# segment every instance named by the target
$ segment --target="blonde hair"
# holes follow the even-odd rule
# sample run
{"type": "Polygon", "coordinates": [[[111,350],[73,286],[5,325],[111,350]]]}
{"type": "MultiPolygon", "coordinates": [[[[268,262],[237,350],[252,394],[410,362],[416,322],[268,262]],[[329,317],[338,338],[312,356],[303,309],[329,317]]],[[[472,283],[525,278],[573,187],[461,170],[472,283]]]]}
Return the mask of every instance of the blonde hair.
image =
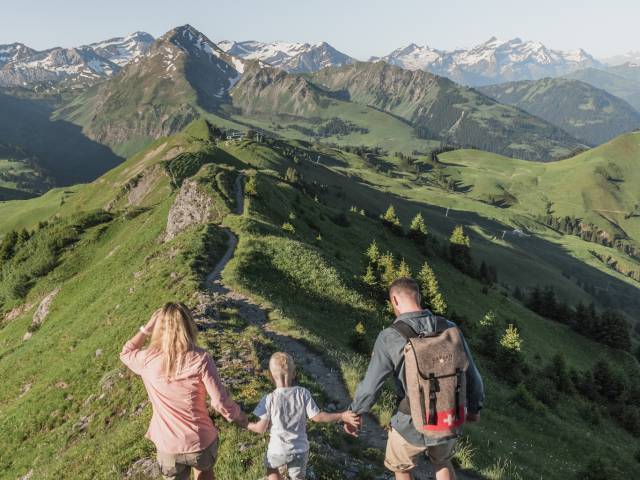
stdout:
{"type": "Polygon", "coordinates": [[[149,347],[163,353],[165,357],[164,366],[165,375],[170,380],[183,366],[186,354],[196,348],[197,329],[190,310],[182,303],[169,302],[153,314],[156,320],[149,347]]]}
{"type": "Polygon", "coordinates": [[[272,376],[281,380],[284,385],[289,386],[291,385],[295,377],[295,372],[296,368],[292,356],[284,352],[276,352],[270,357],[269,368],[272,376]]]}

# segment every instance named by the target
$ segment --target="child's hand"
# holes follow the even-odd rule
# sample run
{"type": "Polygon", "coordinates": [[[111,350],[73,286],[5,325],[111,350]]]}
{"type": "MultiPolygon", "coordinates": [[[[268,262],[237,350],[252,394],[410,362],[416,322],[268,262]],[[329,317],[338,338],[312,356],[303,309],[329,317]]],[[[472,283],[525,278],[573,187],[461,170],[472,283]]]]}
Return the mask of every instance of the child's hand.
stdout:
{"type": "Polygon", "coordinates": [[[342,422],[358,429],[360,428],[361,424],[361,416],[351,411],[344,411],[341,415],[341,420],[342,422]]]}
{"type": "Polygon", "coordinates": [[[266,419],[262,419],[264,420],[260,420],[257,422],[252,422],[248,423],[247,428],[248,430],[253,432],[256,433],[261,434],[265,433],[268,429],[269,425],[269,421],[266,419]]]}

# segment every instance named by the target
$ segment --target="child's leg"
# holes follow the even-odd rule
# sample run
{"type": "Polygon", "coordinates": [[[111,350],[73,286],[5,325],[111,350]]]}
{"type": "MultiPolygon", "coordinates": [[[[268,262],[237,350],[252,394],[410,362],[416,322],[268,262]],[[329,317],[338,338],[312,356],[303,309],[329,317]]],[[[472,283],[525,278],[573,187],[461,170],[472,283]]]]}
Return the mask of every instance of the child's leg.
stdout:
{"type": "Polygon", "coordinates": [[[293,457],[287,464],[288,475],[290,480],[304,480],[306,477],[306,472],[309,455],[309,451],[301,453],[297,454],[296,453],[293,457]]]}
{"type": "Polygon", "coordinates": [[[283,478],[280,474],[278,469],[275,469],[267,468],[267,479],[270,480],[283,480],[283,478]]]}

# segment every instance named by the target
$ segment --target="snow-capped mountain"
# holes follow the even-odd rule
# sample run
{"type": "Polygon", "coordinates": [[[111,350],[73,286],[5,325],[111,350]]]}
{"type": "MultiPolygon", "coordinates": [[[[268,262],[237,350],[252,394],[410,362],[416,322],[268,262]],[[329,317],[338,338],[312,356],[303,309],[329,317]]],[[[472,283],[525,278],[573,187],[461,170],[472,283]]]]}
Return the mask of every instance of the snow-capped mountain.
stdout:
{"type": "Polygon", "coordinates": [[[135,58],[146,53],[154,41],[153,35],[143,32],[136,32],[124,37],[118,37],[84,46],[90,48],[97,54],[121,67],[125,65],[135,58]]]}
{"type": "Polygon", "coordinates": [[[75,48],[62,48],[58,47],[42,51],[37,51],[19,43],[8,45],[0,45],[0,86],[33,86],[38,85],[53,86],[63,83],[69,86],[87,86],[98,80],[110,77],[118,73],[123,66],[147,52],[154,38],[142,32],[137,32],[130,35],[75,48]]]}
{"type": "Polygon", "coordinates": [[[326,42],[321,42],[316,44],[283,42],[266,42],[250,41],[236,42],[224,40],[218,43],[218,46],[230,54],[249,60],[259,60],[265,63],[292,73],[304,73],[313,72],[329,66],[340,66],[352,63],[356,60],[337,50],[326,42]]]}
{"type": "Polygon", "coordinates": [[[60,118],[65,120],[82,119],[83,132],[93,140],[114,147],[120,145],[130,138],[145,138],[152,139],[172,134],[182,129],[201,114],[203,109],[212,112],[231,101],[230,90],[238,81],[250,63],[257,69],[265,65],[258,62],[251,62],[228,54],[191,25],[184,25],[171,30],[152,43],[147,53],[136,57],[122,68],[119,74],[103,82],[87,92],[84,101],[72,105],[60,113],[60,118]],[[135,111],[130,110],[132,103],[136,105],[135,111]]]}
{"type": "Polygon", "coordinates": [[[408,69],[417,70],[426,70],[436,74],[448,77],[460,83],[474,86],[521,80],[560,76],[580,69],[593,67],[598,68],[603,65],[582,49],[568,52],[549,49],[540,42],[527,41],[517,38],[505,41],[492,36],[488,41],[470,49],[460,49],[452,51],[445,51],[419,46],[414,44],[395,50],[380,60],[408,69]]]}
{"type": "Polygon", "coordinates": [[[13,61],[17,61],[28,57],[36,53],[36,51],[20,43],[15,43],[7,45],[0,45],[0,68],[6,64],[13,61]]]}
{"type": "Polygon", "coordinates": [[[390,64],[411,70],[427,70],[428,66],[436,64],[441,61],[447,52],[440,50],[434,49],[428,46],[419,46],[413,43],[405,47],[398,48],[385,57],[372,57],[369,61],[376,61],[383,60],[390,64]]]}
{"type": "Polygon", "coordinates": [[[25,86],[46,83],[58,83],[64,80],[72,80],[78,83],[87,84],[102,78],[112,76],[120,69],[117,65],[104,58],[97,55],[93,50],[84,48],[73,48],[67,49],[55,48],[50,50],[35,53],[27,57],[6,63],[0,70],[0,86],[25,86]]]}
{"type": "Polygon", "coordinates": [[[629,63],[630,64],[640,65],[640,51],[629,51],[627,53],[606,58],[601,61],[610,66],[617,66],[629,63]]]}

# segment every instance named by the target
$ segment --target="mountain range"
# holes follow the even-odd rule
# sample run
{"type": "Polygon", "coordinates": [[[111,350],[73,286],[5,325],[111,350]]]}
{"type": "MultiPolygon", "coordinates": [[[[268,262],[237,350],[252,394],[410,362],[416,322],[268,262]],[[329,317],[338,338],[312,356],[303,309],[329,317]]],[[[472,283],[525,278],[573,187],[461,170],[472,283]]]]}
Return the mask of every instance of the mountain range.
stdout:
{"type": "MultiPolygon", "coordinates": [[[[518,109],[501,104],[473,90],[427,72],[405,70],[382,62],[359,62],[324,68],[312,74],[288,73],[255,60],[246,60],[224,51],[189,25],[172,30],[154,43],[146,55],[125,66],[121,74],[90,89],[69,105],[59,111],[58,117],[79,124],[90,138],[116,148],[146,137],[152,139],[178,131],[203,111],[241,124],[271,118],[279,121],[294,120],[311,128],[319,121],[330,121],[333,117],[351,115],[355,119],[364,108],[368,114],[357,120],[350,120],[359,131],[375,129],[381,121],[392,121],[409,137],[458,145],[472,146],[532,160],[545,160],[565,154],[580,146],[580,142],[558,128],[518,109]]],[[[383,136],[376,131],[372,136],[378,139],[383,136]]],[[[117,153],[130,153],[119,149],[117,153]]]]}
{"type": "Polygon", "coordinates": [[[153,41],[153,37],[143,32],[137,32],[125,37],[120,37],[84,46],[69,48],[58,47],[40,51],[32,49],[20,43],[0,46],[0,87],[43,86],[51,86],[63,83],[74,87],[85,87],[93,84],[98,80],[111,77],[120,71],[121,67],[145,53],[153,41]]]}
{"type": "Polygon", "coordinates": [[[381,58],[375,57],[371,60],[381,60],[410,70],[425,70],[451,79],[459,83],[475,86],[511,81],[535,79],[551,76],[560,76],[580,69],[603,66],[602,64],[582,49],[568,52],[549,49],[540,42],[524,41],[520,37],[505,41],[492,36],[488,41],[469,49],[458,49],[451,52],[413,44],[400,48],[381,58]]]}

